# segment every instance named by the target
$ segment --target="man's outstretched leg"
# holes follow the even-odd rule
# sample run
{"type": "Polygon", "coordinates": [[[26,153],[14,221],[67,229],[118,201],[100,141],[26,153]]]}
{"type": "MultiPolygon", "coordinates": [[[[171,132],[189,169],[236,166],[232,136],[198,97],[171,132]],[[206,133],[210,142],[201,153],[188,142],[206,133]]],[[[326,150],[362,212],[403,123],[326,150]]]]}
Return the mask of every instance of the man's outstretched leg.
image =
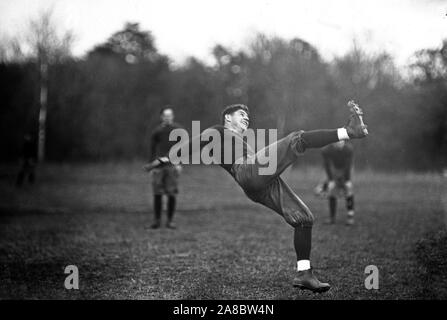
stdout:
{"type": "Polygon", "coordinates": [[[329,144],[343,140],[362,138],[366,137],[368,133],[367,127],[363,122],[363,111],[351,100],[348,104],[351,112],[348,124],[344,127],[336,129],[323,129],[307,131],[296,131],[264,148],[256,153],[253,157],[247,159],[247,163],[234,165],[240,168],[235,170],[236,175],[235,178],[241,185],[244,184],[250,188],[263,187],[267,185],[280,176],[291,164],[295,162],[300,154],[304,153],[306,149],[317,148],[321,148],[329,144]],[[276,169],[272,174],[266,175],[259,174],[260,168],[264,167],[271,164],[262,165],[259,160],[272,153],[276,155],[276,169]]]}

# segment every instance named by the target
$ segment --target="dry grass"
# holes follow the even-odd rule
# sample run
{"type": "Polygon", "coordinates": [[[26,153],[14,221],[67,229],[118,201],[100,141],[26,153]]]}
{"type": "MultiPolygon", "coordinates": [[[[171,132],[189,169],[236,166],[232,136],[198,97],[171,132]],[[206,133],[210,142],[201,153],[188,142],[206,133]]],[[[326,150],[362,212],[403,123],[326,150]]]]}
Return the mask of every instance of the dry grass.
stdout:
{"type": "Polygon", "coordinates": [[[432,268],[434,260],[445,263],[445,256],[439,253],[433,261],[428,259],[445,238],[429,237],[443,229],[444,209],[441,203],[443,178],[435,174],[388,174],[369,172],[356,172],[357,224],[351,228],[344,226],[344,203],[339,204],[339,223],[333,227],[322,224],[327,212],[325,201],[314,198],[311,190],[323,175],[322,170],[301,168],[285,172],[285,178],[310,207],[317,219],[313,234],[313,263],[320,278],[331,283],[333,287],[328,293],[321,295],[299,292],[291,286],[295,262],[291,229],[278,215],[250,201],[224,170],[213,167],[187,167],[181,179],[181,191],[176,219],[179,229],[175,231],[164,229],[154,231],[146,228],[151,222],[151,190],[148,177],[140,169],[141,163],[96,165],[53,165],[40,168],[37,185],[18,190],[14,187],[12,169],[4,166],[0,171],[0,299],[53,299],[384,299],[445,298],[445,291],[433,286],[432,279],[445,280],[445,276],[432,268]],[[70,264],[78,265],[80,275],[80,291],[64,289],[64,267],[70,264]],[[380,290],[365,290],[365,266],[375,264],[380,272],[380,290]]]}

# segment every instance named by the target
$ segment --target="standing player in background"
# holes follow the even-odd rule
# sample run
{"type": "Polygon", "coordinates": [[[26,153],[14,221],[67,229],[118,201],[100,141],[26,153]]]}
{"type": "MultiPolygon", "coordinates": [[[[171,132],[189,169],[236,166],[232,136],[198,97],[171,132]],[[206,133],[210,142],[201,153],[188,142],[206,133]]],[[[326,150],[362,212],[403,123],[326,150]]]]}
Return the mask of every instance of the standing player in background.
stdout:
{"type": "Polygon", "coordinates": [[[37,159],[36,144],[34,140],[30,134],[25,134],[24,139],[20,161],[20,170],[17,176],[16,183],[16,187],[21,187],[26,178],[30,184],[34,184],[35,180],[35,171],[37,159]]]}
{"type": "Polygon", "coordinates": [[[354,201],[353,186],[351,178],[352,177],[353,161],[353,147],[351,143],[343,140],[326,146],[322,150],[322,154],[324,163],[324,167],[327,175],[327,181],[326,188],[329,201],[329,211],[330,215],[328,223],[331,224],[335,224],[337,207],[337,198],[341,195],[345,197],[347,212],[347,217],[346,224],[350,225],[354,224],[354,201]]]}
{"type": "MultiPolygon", "coordinates": [[[[167,220],[166,227],[172,229],[176,228],[173,223],[173,219],[176,207],[176,196],[178,192],[178,179],[181,169],[180,165],[166,164],[153,170],[152,175],[153,196],[154,221],[150,228],[155,229],[159,228],[161,224],[161,213],[163,205],[163,195],[167,195],[167,220]]],[[[173,110],[170,106],[166,106],[160,111],[161,124],[156,127],[151,136],[150,162],[158,158],[167,156],[171,147],[175,144],[175,141],[169,141],[169,136],[172,130],[182,127],[174,122],[174,114],[173,110]]]]}

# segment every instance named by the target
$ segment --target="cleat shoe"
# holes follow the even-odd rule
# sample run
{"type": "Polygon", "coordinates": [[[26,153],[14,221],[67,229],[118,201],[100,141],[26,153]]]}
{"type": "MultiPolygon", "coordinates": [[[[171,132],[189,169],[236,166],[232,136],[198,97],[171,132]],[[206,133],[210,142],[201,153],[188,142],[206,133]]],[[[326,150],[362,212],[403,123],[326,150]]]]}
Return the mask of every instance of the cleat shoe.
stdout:
{"type": "Polygon", "coordinates": [[[298,271],[297,277],[293,280],[293,286],[296,287],[300,288],[302,290],[309,290],[313,292],[320,293],[328,291],[330,289],[330,285],[327,283],[323,283],[318,280],[313,273],[312,268],[311,269],[302,271],[298,271]]]}
{"type": "Polygon", "coordinates": [[[351,114],[348,123],[345,127],[350,138],[363,138],[367,136],[368,134],[367,125],[364,124],[363,119],[363,112],[361,108],[353,101],[352,100],[348,102],[348,105],[350,109],[351,114]]]}
{"type": "Polygon", "coordinates": [[[156,229],[160,228],[160,221],[156,221],[149,227],[152,229],[156,229]]]}
{"type": "Polygon", "coordinates": [[[177,228],[175,224],[171,222],[167,222],[166,227],[167,228],[171,229],[175,229],[177,228]]]}
{"type": "Polygon", "coordinates": [[[352,217],[348,217],[346,221],[346,225],[350,226],[354,225],[354,218],[352,217]]]}

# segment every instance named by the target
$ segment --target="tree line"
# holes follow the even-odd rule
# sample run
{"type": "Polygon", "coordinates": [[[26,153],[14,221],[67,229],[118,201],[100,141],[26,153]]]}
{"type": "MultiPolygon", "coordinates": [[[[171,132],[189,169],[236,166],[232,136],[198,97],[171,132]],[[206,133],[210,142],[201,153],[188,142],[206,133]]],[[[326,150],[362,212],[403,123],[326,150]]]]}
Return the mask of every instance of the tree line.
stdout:
{"type": "MultiPolygon", "coordinates": [[[[354,98],[364,109],[371,134],[366,140],[355,142],[356,166],[385,169],[438,170],[447,165],[447,40],[437,49],[426,49],[415,53],[413,62],[409,67],[411,76],[405,78],[396,67],[392,57],[387,52],[371,54],[355,46],[348,53],[329,62],[324,60],[313,45],[299,38],[288,40],[257,33],[246,49],[237,51],[219,44],[215,45],[212,52],[215,63],[211,66],[191,56],[182,66],[173,68],[169,57],[158,51],[152,32],[140,28],[139,23],[128,23],[102,43],[95,46],[83,57],[77,58],[70,55],[70,34],[65,35],[46,45],[56,49],[48,66],[48,98],[46,132],[46,158],[51,161],[97,161],[147,158],[149,148],[149,135],[159,120],[159,109],[166,104],[172,105],[178,122],[188,128],[193,120],[200,120],[202,128],[220,122],[220,110],[229,103],[246,103],[250,109],[253,128],[277,128],[280,136],[297,129],[335,128],[345,124],[348,114],[345,102],[354,98]]],[[[19,157],[24,133],[37,134],[40,107],[39,94],[40,76],[38,54],[24,53],[17,43],[2,41],[0,45],[0,63],[1,139],[2,161],[13,161],[19,157]]],[[[319,160],[319,152],[312,151],[309,156],[298,159],[300,163],[312,164],[319,160]]]]}

